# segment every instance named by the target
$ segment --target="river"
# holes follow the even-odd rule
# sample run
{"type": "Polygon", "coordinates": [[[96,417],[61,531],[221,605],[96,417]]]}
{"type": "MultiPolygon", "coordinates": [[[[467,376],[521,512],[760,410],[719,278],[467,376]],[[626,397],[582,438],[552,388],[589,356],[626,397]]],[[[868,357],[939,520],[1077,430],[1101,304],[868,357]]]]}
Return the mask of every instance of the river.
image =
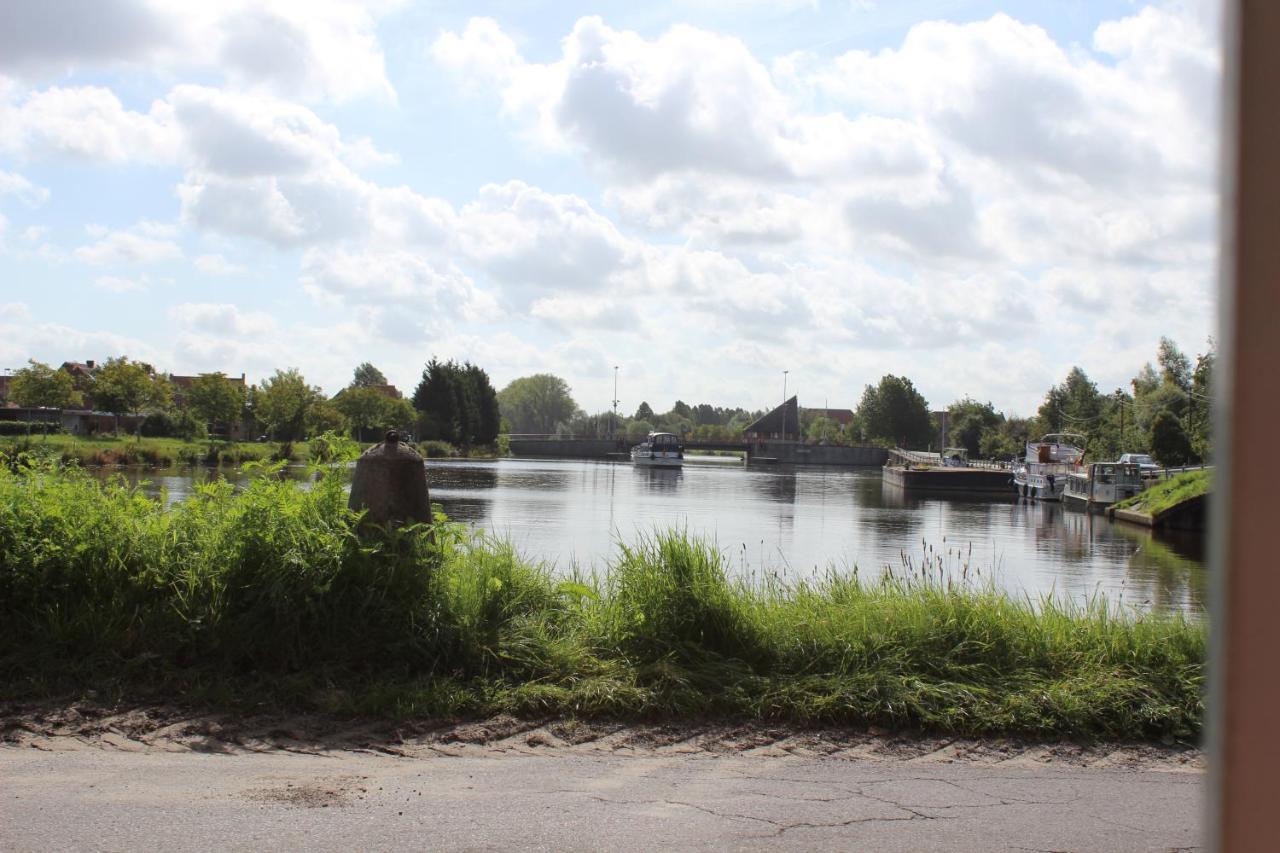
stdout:
{"type": "MultiPolygon", "coordinates": [[[[744,466],[739,459],[687,463],[682,470],[636,469],[628,463],[529,459],[427,462],[431,496],[451,518],[512,541],[523,554],[563,569],[606,570],[619,544],[658,529],[679,528],[717,544],[732,571],[753,577],[767,571],[789,580],[811,577],[831,569],[877,575],[886,565],[900,572],[940,563],[952,574],[989,577],[1014,594],[1067,596],[1077,601],[1102,592],[1112,603],[1198,614],[1204,609],[1207,582],[1203,562],[1203,536],[1165,536],[1058,505],[991,497],[916,496],[882,483],[879,469],[744,466]]],[[[154,494],[164,489],[171,501],[185,497],[202,471],[172,470],[129,474],[154,494]]]]}

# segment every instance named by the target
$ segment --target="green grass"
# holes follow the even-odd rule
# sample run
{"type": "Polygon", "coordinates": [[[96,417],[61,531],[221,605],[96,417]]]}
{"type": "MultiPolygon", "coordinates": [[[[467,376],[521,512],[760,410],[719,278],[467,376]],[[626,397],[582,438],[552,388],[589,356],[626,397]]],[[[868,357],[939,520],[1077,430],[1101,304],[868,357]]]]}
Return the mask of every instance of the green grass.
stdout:
{"type": "Polygon", "coordinates": [[[635,719],[716,717],[879,726],[971,734],[1012,734],[1110,739],[1197,738],[1201,726],[1206,627],[1182,616],[1121,612],[1100,597],[1085,605],[1011,599],[989,584],[959,582],[918,570],[870,580],[838,572],[802,585],[731,579],[722,553],[679,532],[661,533],[624,547],[602,574],[565,577],[523,559],[509,546],[445,522],[360,539],[338,476],[323,476],[308,492],[263,470],[241,493],[214,481],[169,511],[120,480],[104,484],[73,470],[0,468],[0,695],[11,699],[73,694],[90,689],[115,697],[156,697],[261,709],[264,704],[351,714],[450,717],[497,713],[635,719]]]}
{"type": "Polygon", "coordinates": [[[1212,487],[1212,469],[1184,472],[1157,484],[1135,496],[1115,504],[1114,509],[1129,509],[1153,515],[1157,515],[1188,499],[1209,493],[1212,487]]]}
{"type": "MultiPolygon", "coordinates": [[[[126,466],[166,467],[174,465],[238,465],[246,462],[267,461],[279,456],[282,445],[275,443],[202,441],[186,441],[176,438],[99,435],[89,438],[63,434],[47,436],[0,437],[0,459],[11,457],[20,452],[27,452],[68,463],[91,467],[126,466]]],[[[296,442],[291,445],[289,456],[294,459],[306,459],[309,452],[307,442],[296,442]]]]}

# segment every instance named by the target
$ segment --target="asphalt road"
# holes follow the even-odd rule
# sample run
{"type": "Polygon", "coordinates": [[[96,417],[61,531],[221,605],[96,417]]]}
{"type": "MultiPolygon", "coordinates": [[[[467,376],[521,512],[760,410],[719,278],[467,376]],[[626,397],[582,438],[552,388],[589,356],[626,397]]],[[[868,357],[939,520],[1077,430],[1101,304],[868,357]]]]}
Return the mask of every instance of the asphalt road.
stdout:
{"type": "Polygon", "coordinates": [[[1111,851],[1195,849],[1199,845],[1204,777],[1199,771],[989,765],[730,754],[586,753],[561,750],[402,757],[355,749],[308,755],[278,750],[224,754],[189,751],[116,751],[102,746],[49,750],[27,746],[0,746],[0,848],[7,850],[183,850],[348,849],[544,850],[754,849],[1111,851]]]}

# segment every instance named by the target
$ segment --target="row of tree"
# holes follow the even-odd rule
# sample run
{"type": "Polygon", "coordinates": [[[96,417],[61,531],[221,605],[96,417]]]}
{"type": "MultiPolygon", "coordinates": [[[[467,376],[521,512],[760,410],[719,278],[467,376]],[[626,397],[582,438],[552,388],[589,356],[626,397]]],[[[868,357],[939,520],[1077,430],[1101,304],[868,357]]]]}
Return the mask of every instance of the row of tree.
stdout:
{"type": "MultiPolygon", "coordinates": [[[[498,393],[484,370],[468,362],[429,360],[410,401],[401,397],[377,368],[366,362],[355,369],[351,383],[329,400],[295,369],[282,370],[249,388],[219,373],[203,374],[179,394],[168,378],[143,363],[121,357],[107,360],[86,378],[33,361],[12,378],[10,397],[20,405],[65,408],[91,399],[96,408],[117,414],[150,413],[143,430],[192,436],[208,429],[225,434],[238,422],[277,440],[293,440],[328,430],[347,431],[360,440],[373,440],[388,428],[416,432],[417,438],[445,441],[463,448],[493,444],[501,432],[639,438],[656,429],[696,439],[735,439],[762,412],[679,401],[662,414],[643,401],[631,416],[607,410],[590,415],[576,405],[566,381],[549,373],[517,378],[498,393]]],[[[1051,387],[1034,417],[1017,417],[997,411],[991,403],[964,398],[947,407],[949,444],[966,448],[972,457],[1004,458],[1020,454],[1026,441],[1052,431],[1086,434],[1090,458],[1111,459],[1124,452],[1149,452],[1171,466],[1206,460],[1212,452],[1210,405],[1214,345],[1192,362],[1171,340],[1163,337],[1153,363],[1144,365],[1126,387],[1104,394],[1080,367],[1073,367],[1062,383],[1051,387]]],[[[908,377],[887,375],[865,388],[853,417],[842,425],[818,411],[801,410],[801,432],[810,441],[834,444],[875,444],[922,448],[936,445],[940,429],[926,401],[908,377]]]]}

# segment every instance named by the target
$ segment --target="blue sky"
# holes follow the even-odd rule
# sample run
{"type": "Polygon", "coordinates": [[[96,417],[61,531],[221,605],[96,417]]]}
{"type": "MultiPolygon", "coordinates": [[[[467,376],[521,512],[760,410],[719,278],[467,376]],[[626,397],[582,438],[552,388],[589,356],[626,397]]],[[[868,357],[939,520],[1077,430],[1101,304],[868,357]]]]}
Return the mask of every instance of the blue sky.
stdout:
{"type": "Polygon", "coordinates": [[[855,406],[863,386],[890,372],[910,376],[936,407],[968,394],[1024,414],[1077,363],[1107,391],[1125,383],[1165,334],[1200,352],[1215,323],[1217,101],[1221,64],[1214,2],[918,2],[466,3],[227,2],[208,9],[139,0],[0,6],[0,367],[127,354],[175,372],[221,371],[257,379],[291,365],[332,393],[367,359],[408,390],[431,355],[476,361],[498,384],[540,370],[564,375],[584,409],[606,408],[618,364],[622,408],[684,400],[764,408],[778,397],[784,368],[805,403],[855,406]]]}

